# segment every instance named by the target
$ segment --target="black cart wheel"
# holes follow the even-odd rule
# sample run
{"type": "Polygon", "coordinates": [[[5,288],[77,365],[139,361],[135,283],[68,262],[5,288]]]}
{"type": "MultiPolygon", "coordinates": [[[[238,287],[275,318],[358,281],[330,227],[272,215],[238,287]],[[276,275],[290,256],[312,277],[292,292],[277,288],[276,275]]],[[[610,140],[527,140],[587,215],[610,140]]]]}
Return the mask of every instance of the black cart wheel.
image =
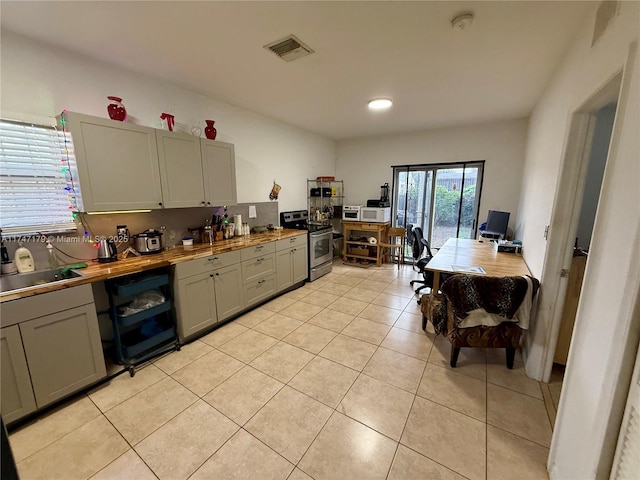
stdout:
{"type": "Polygon", "coordinates": [[[176,351],[180,351],[181,350],[181,346],[178,342],[176,345],[176,351]]]}
{"type": "Polygon", "coordinates": [[[128,369],[129,373],[131,377],[134,377],[135,373],[135,368],[132,364],[128,369]]]}

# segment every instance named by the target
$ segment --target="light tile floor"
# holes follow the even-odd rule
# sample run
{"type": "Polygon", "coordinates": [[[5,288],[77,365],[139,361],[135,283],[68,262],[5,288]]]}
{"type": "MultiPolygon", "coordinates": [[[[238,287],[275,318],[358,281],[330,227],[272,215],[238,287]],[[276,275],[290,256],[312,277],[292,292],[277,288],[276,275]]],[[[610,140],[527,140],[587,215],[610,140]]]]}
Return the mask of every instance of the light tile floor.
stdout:
{"type": "Polygon", "coordinates": [[[22,479],[228,479],[235,478],[258,479],[544,479],[552,431],[540,383],[526,377],[520,356],[511,371],[506,368],[503,350],[462,349],[456,369],[449,368],[449,342],[421,330],[421,315],[409,281],[417,276],[408,265],[399,270],[394,265],[365,269],[336,264],[331,274],[274,300],[137,371],[135,377],[124,374],[12,432],[10,440],[22,479]]]}

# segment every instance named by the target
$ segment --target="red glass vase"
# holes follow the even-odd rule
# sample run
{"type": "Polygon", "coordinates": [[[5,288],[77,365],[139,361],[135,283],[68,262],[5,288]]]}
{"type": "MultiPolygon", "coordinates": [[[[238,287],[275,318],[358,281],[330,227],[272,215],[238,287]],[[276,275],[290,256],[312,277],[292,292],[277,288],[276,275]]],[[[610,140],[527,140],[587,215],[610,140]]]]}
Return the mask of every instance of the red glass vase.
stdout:
{"type": "Polygon", "coordinates": [[[121,103],[122,99],[118,97],[112,96],[107,97],[110,101],[110,102],[107,108],[108,110],[109,117],[114,120],[121,121],[125,121],[127,116],[126,110],[123,104],[121,103]]]}
{"type": "Polygon", "coordinates": [[[204,130],[206,138],[208,139],[215,140],[217,134],[217,130],[214,126],[215,121],[213,120],[205,120],[206,124],[206,126],[204,130]]]}

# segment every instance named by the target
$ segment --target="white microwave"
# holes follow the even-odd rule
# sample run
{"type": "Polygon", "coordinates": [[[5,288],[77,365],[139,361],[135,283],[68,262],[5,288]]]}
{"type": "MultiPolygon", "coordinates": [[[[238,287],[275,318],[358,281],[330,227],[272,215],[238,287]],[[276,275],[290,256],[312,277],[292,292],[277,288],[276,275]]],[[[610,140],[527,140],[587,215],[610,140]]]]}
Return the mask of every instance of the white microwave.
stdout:
{"type": "Polygon", "coordinates": [[[363,207],[359,205],[345,205],[342,210],[344,215],[342,216],[343,220],[352,221],[361,221],[360,214],[361,210],[363,207]]]}
{"type": "Polygon", "coordinates": [[[361,207],[360,212],[360,221],[365,222],[382,223],[386,222],[390,222],[391,216],[391,207],[361,207]]]}

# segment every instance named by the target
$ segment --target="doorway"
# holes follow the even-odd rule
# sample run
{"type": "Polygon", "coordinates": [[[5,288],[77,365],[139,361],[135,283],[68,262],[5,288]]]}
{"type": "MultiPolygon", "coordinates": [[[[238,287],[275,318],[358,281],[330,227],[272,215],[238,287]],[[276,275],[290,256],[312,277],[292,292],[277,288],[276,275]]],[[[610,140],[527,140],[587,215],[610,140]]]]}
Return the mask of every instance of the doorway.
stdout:
{"type": "Polygon", "coordinates": [[[617,106],[617,101],[612,101],[593,113],[593,127],[591,140],[583,159],[586,164],[586,174],[581,202],[576,197],[576,202],[579,208],[577,213],[578,222],[572,248],[572,256],[570,266],[567,273],[567,285],[558,333],[549,386],[553,405],[552,412],[557,412],[559,404],[564,371],[566,365],[580,297],[584,275],[587,263],[597,208],[602,185],[617,106]]]}
{"type": "Polygon", "coordinates": [[[394,215],[393,221],[395,226],[407,228],[411,225],[420,227],[431,248],[439,248],[450,238],[475,238],[477,231],[477,219],[481,193],[484,161],[445,164],[400,166],[393,167],[394,173],[393,203],[394,215]]]}

